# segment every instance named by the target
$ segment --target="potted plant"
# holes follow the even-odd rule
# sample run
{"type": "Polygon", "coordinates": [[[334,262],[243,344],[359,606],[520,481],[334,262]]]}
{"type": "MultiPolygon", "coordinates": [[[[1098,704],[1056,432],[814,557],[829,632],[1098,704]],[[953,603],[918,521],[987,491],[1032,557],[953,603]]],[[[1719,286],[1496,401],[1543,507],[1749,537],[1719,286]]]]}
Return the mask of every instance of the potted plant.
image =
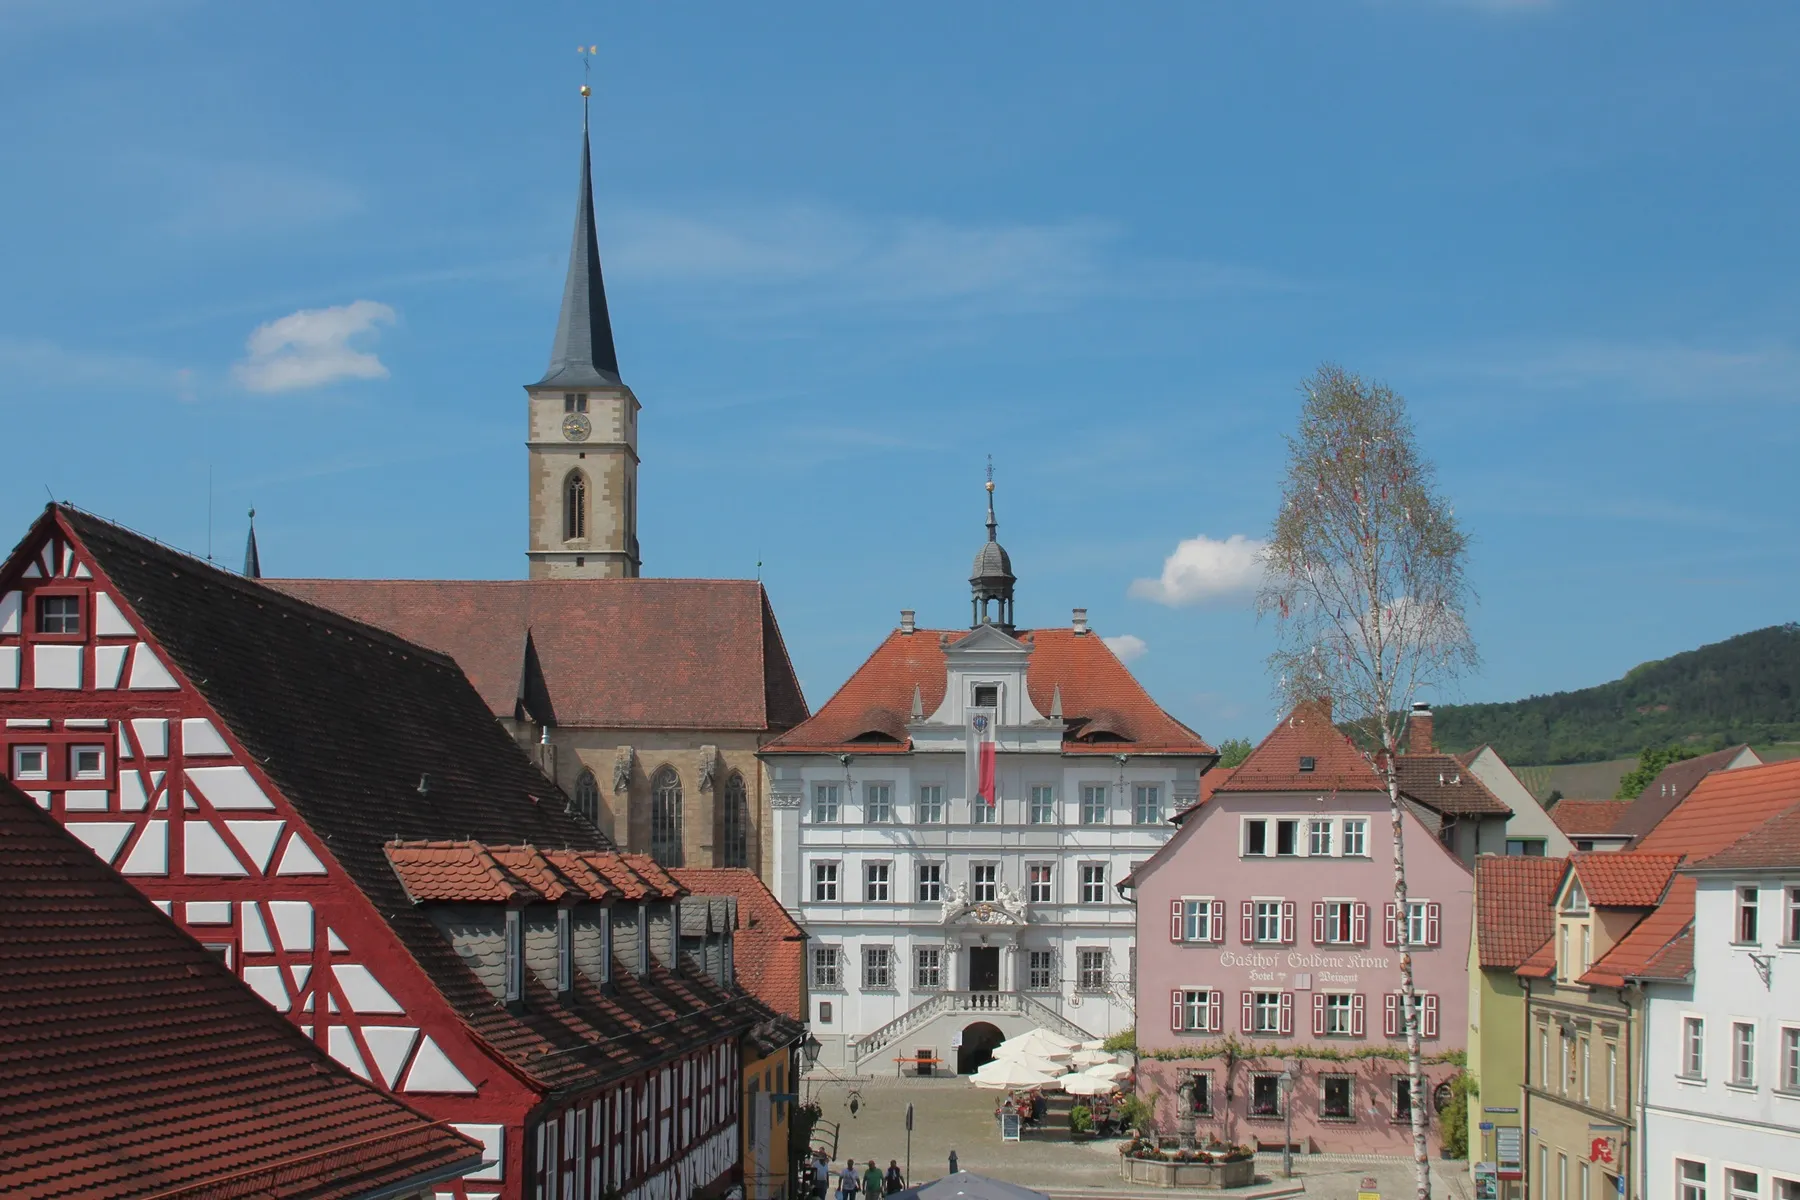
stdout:
{"type": "Polygon", "coordinates": [[[1076,1138],[1085,1138],[1091,1136],[1094,1128],[1091,1109],[1084,1105],[1076,1105],[1070,1110],[1069,1119],[1072,1136],[1076,1138]]]}

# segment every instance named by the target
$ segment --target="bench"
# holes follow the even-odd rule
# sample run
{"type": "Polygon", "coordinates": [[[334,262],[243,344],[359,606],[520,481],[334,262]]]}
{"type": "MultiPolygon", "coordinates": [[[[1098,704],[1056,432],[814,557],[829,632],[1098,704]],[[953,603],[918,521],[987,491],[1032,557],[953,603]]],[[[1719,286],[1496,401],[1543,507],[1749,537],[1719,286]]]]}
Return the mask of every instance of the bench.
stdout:
{"type": "Polygon", "coordinates": [[[919,1075],[928,1075],[932,1073],[931,1069],[943,1061],[938,1057],[918,1056],[914,1057],[904,1056],[899,1056],[894,1059],[896,1066],[896,1075],[900,1076],[903,1072],[905,1066],[909,1064],[915,1066],[919,1075]]]}

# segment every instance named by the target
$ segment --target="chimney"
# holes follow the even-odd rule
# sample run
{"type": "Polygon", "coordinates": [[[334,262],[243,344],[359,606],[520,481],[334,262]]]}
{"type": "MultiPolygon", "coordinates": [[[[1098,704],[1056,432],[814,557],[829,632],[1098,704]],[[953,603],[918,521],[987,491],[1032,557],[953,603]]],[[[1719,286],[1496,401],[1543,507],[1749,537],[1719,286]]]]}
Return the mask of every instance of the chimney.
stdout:
{"type": "Polygon", "coordinates": [[[912,635],[916,629],[916,614],[914,609],[901,609],[900,632],[904,635],[912,635]]]}
{"type": "Polygon", "coordinates": [[[1088,630],[1087,609],[1083,607],[1077,607],[1072,610],[1072,627],[1074,635],[1081,636],[1087,634],[1088,630]]]}
{"type": "Polygon", "coordinates": [[[1428,705],[1424,702],[1414,702],[1408,719],[1407,734],[1407,753],[1412,754],[1427,754],[1434,753],[1433,738],[1433,715],[1428,705]]]}

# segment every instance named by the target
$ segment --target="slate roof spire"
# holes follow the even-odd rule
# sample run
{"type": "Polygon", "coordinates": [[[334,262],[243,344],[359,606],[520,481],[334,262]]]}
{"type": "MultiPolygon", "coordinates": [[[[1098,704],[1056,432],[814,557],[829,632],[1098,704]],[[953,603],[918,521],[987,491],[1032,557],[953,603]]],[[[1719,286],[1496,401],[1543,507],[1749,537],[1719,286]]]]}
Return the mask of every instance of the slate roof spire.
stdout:
{"type": "Polygon", "coordinates": [[[536,386],[595,387],[619,386],[621,382],[605,293],[595,225],[588,119],[589,87],[582,85],[584,115],[578,204],[563,298],[548,369],[536,386]]]}
{"type": "Polygon", "coordinates": [[[254,526],[255,511],[253,507],[249,511],[249,528],[246,545],[243,572],[244,576],[251,579],[261,579],[260,560],[254,526]]]}
{"type": "Polygon", "coordinates": [[[970,581],[972,592],[972,628],[985,624],[993,624],[1010,633],[1014,627],[1013,594],[1016,580],[1011,568],[1009,555],[997,541],[997,521],[994,510],[994,490],[993,469],[990,455],[986,485],[988,538],[975,557],[972,567],[970,581]],[[997,604],[999,610],[997,621],[991,609],[997,604]]]}

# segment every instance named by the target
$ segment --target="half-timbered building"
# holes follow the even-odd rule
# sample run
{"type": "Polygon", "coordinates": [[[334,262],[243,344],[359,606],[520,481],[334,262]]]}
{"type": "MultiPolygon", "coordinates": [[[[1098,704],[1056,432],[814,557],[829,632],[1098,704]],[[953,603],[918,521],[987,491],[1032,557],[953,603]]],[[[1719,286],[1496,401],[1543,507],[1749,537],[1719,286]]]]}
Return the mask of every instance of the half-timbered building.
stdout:
{"type": "Polygon", "coordinates": [[[674,1200],[722,1191],[738,1167],[740,1041],[769,1011],[732,984],[730,897],[696,898],[646,856],[619,853],[502,729],[452,660],[215,567],[71,507],[50,505],[0,570],[0,763],[19,787],[199,940],[334,1060],[484,1144],[484,1165],[439,1195],[674,1200]]]}

